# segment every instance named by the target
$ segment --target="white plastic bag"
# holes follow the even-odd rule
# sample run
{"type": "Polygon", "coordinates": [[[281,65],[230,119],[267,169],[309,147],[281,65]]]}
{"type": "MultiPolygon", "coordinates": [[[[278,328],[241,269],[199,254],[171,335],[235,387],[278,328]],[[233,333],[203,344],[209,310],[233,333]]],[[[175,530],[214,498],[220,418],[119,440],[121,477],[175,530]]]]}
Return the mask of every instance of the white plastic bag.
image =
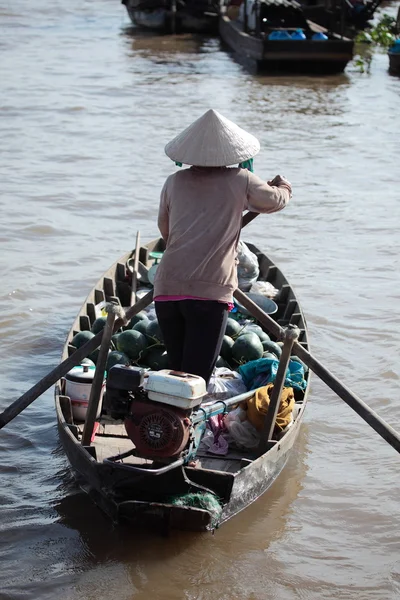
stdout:
{"type": "Polygon", "coordinates": [[[224,367],[219,367],[214,370],[207,388],[207,395],[203,398],[203,403],[227,399],[246,392],[247,390],[240,374],[224,367]]]}
{"type": "Polygon", "coordinates": [[[257,447],[260,441],[260,434],[250,422],[246,419],[246,411],[239,407],[238,407],[226,415],[224,422],[225,427],[236,445],[240,448],[252,449],[257,447]]]}
{"type": "Polygon", "coordinates": [[[268,298],[274,298],[279,290],[274,287],[271,283],[264,281],[257,281],[253,283],[250,289],[250,292],[260,294],[268,298]]]}
{"type": "Polygon", "coordinates": [[[257,281],[259,274],[259,266],[257,257],[248,247],[243,241],[239,241],[237,250],[238,252],[238,263],[237,267],[238,285],[239,289],[243,291],[249,291],[253,283],[257,281]]]}

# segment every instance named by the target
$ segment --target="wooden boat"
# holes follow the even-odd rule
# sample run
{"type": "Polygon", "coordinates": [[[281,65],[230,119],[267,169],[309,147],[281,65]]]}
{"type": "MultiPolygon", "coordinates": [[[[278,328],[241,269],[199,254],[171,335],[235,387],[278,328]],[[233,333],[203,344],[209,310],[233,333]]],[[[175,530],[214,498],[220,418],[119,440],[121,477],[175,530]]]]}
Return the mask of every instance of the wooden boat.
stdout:
{"type": "Polygon", "coordinates": [[[342,34],[352,39],[361,31],[372,26],[371,22],[378,7],[382,4],[382,0],[305,0],[301,3],[305,17],[325,28],[338,34],[342,34]]]}
{"type": "Polygon", "coordinates": [[[212,0],[121,0],[125,6],[132,23],[141,28],[166,34],[185,33],[202,33],[217,34],[218,30],[218,17],[219,11],[217,2],[212,0]]]}
{"type": "MultiPolygon", "coordinates": [[[[214,529],[250,505],[269,488],[285,466],[298,435],[306,405],[310,378],[307,371],[303,389],[295,389],[295,405],[292,424],[278,434],[276,430],[263,453],[231,447],[225,456],[213,455],[199,445],[195,458],[200,462],[194,466],[181,459],[163,462],[141,458],[135,454],[135,449],[123,422],[103,413],[97,420],[99,424],[90,445],[82,445],[83,423],[74,419],[70,396],[66,395],[66,379],[59,380],[55,389],[55,403],[60,439],[78,483],[89,494],[96,504],[116,522],[127,520],[136,523],[153,521],[165,528],[176,528],[200,531],[214,529]],[[218,499],[219,514],[207,507],[188,505],[177,505],[171,499],[194,492],[218,499]]],[[[136,265],[144,280],[165,246],[162,238],[140,247],[137,256],[140,262],[135,263],[135,250],[123,256],[105,272],[88,296],[70,330],[62,354],[63,361],[76,351],[70,342],[78,332],[89,330],[96,318],[96,307],[106,300],[129,307],[131,300],[131,282],[130,265],[136,265]]],[[[298,341],[303,348],[308,349],[306,323],[294,292],[284,275],[271,259],[249,242],[248,248],[257,256],[260,270],[259,280],[270,282],[278,291],[275,304],[276,312],[272,315],[274,326],[296,325],[300,331],[298,341]]],[[[211,402],[194,411],[190,417],[193,424],[206,410],[209,416],[228,409],[255,391],[239,395],[222,402],[211,402]]]]}
{"type": "Polygon", "coordinates": [[[394,52],[390,51],[388,52],[389,64],[389,69],[390,73],[397,75],[400,74],[400,52],[394,52]]]}
{"type": "Polygon", "coordinates": [[[333,74],[342,72],[353,57],[353,41],[328,30],[306,19],[300,5],[293,0],[264,0],[256,5],[258,9],[251,20],[245,6],[243,13],[228,11],[220,15],[219,28],[221,40],[234,52],[239,61],[247,64],[259,72],[321,74],[333,74]],[[286,35],[288,39],[275,39],[281,34],[286,35]],[[305,39],[292,39],[303,34],[305,39]]]}

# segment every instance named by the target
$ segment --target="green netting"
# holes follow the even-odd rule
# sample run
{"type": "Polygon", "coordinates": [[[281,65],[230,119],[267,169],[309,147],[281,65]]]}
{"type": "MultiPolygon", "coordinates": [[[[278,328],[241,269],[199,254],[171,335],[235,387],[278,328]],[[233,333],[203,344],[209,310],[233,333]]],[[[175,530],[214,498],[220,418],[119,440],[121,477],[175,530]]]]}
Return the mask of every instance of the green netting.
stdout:
{"type": "Polygon", "coordinates": [[[205,492],[204,493],[198,492],[194,492],[172,497],[170,500],[171,504],[176,506],[200,508],[208,511],[211,515],[211,521],[212,527],[216,527],[222,512],[222,506],[215,495],[205,492]]]}

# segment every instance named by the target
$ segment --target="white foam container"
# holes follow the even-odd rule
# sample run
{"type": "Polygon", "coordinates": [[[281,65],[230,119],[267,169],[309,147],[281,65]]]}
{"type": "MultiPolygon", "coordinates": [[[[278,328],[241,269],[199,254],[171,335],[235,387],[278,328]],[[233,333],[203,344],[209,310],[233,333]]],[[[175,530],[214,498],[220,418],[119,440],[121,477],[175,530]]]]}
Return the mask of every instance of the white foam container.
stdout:
{"type": "MultiPolygon", "coordinates": [[[[92,384],[95,372],[95,367],[84,365],[78,365],[68,372],[65,378],[65,395],[70,397],[73,417],[78,421],[85,421],[92,384]]],[[[103,395],[105,388],[105,381],[101,391],[96,418],[97,420],[101,415],[103,395]]]]}
{"type": "Polygon", "coordinates": [[[151,372],[148,377],[146,388],[147,393],[150,400],[156,401],[185,409],[190,409],[200,404],[207,391],[204,379],[196,375],[164,369],[156,372],[151,372]]]}

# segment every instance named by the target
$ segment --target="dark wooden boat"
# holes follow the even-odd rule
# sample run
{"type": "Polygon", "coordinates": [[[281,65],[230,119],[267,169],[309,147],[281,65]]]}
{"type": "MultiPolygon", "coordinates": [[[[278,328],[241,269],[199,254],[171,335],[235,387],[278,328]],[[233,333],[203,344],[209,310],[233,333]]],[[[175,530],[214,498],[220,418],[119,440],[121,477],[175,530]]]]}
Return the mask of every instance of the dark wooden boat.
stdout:
{"type": "Polygon", "coordinates": [[[389,63],[389,69],[390,73],[397,75],[400,74],[400,52],[393,52],[389,51],[388,53],[389,63]]]}
{"type": "Polygon", "coordinates": [[[353,39],[359,32],[371,26],[371,22],[378,7],[382,4],[382,0],[305,0],[301,3],[303,11],[306,18],[331,31],[353,39]]]}
{"type": "Polygon", "coordinates": [[[218,30],[218,18],[219,10],[217,1],[212,0],[121,0],[125,6],[132,23],[141,28],[166,34],[187,33],[202,33],[217,34],[218,30]]]}
{"type": "MultiPolygon", "coordinates": [[[[116,522],[127,520],[140,523],[154,520],[164,527],[202,531],[214,529],[251,504],[269,488],[285,466],[298,434],[305,410],[309,385],[309,375],[307,371],[304,389],[295,389],[295,406],[291,425],[271,438],[264,453],[248,450],[230,449],[226,456],[212,455],[200,447],[195,457],[201,462],[193,467],[181,460],[163,463],[135,456],[133,444],[122,422],[104,413],[98,418],[99,426],[89,446],[82,446],[83,423],[74,420],[70,397],[66,396],[65,379],[59,380],[55,390],[55,403],[60,439],[78,483],[89,494],[96,504],[116,522]],[[209,494],[218,499],[220,509],[217,517],[211,509],[197,506],[178,506],[171,501],[176,495],[194,492],[209,494]]],[[[129,268],[136,252],[132,251],[123,256],[102,276],[88,296],[70,330],[62,354],[63,361],[75,351],[70,342],[78,332],[90,329],[96,317],[96,306],[107,300],[128,307],[131,301],[131,276],[129,268]]],[[[273,261],[252,244],[247,243],[250,250],[257,256],[260,270],[259,280],[268,281],[277,289],[276,312],[272,315],[274,326],[296,325],[300,331],[298,340],[303,348],[308,349],[306,323],[294,292],[283,274],[273,261]]],[[[159,239],[140,247],[138,271],[146,274],[157,259],[157,253],[165,249],[163,240],[159,239]]],[[[225,411],[241,400],[249,396],[248,392],[225,401],[225,411]]],[[[224,403],[206,405],[210,415],[214,409],[221,411],[224,403]]],[[[193,423],[205,409],[201,408],[191,416],[193,423]]]]}
{"type": "Polygon", "coordinates": [[[257,4],[258,10],[251,22],[245,11],[242,19],[237,12],[228,11],[220,15],[219,30],[222,41],[235,53],[237,59],[259,72],[317,74],[334,74],[342,72],[353,57],[353,41],[328,30],[305,18],[301,6],[293,0],[264,0],[257,4]],[[296,34],[301,30],[306,39],[270,39],[276,34],[282,32],[289,37],[296,34]],[[314,39],[316,35],[327,39],[314,39]]]}

